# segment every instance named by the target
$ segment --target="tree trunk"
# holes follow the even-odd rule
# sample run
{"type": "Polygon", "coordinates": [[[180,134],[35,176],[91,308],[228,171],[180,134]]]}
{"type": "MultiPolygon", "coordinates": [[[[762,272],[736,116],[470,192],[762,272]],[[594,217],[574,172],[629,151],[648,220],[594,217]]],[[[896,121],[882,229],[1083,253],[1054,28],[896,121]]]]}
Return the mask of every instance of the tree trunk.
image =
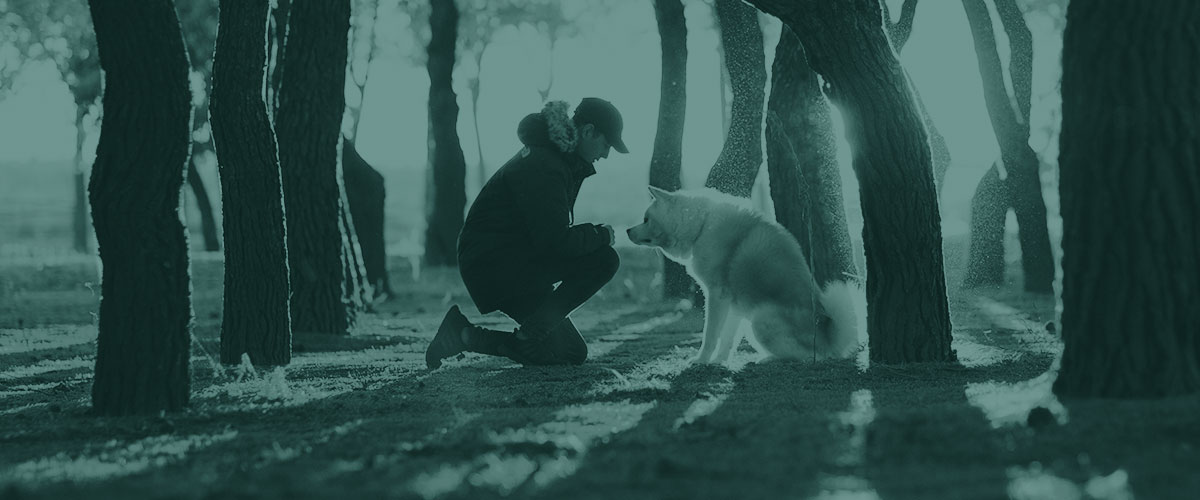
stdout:
{"type": "Polygon", "coordinates": [[[84,128],[84,120],[87,110],[85,106],[77,105],[75,122],[76,136],[74,162],[74,189],[75,197],[73,215],[73,245],[76,251],[83,253],[90,253],[90,228],[88,219],[87,198],[87,177],[83,162],[83,147],[86,136],[84,128]]]}
{"type": "Polygon", "coordinates": [[[784,21],[799,36],[811,66],[826,81],[826,93],[847,118],[846,135],[852,149],[856,174],[861,188],[867,270],[868,324],[871,361],[881,363],[948,361],[956,359],[950,345],[950,327],[944,277],[940,220],[933,182],[931,156],[926,133],[907,78],[899,64],[884,33],[879,3],[874,0],[823,1],[752,0],[753,4],[784,21]]]}
{"type": "Polygon", "coordinates": [[[248,354],[254,366],[287,365],[291,358],[291,322],[289,314],[289,272],[281,172],[275,135],[262,92],[266,78],[266,31],[270,9],[269,0],[222,0],[213,66],[213,90],[210,108],[213,145],[218,150],[218,166],[222,188],[223,223],[225,240],[224,309],[221,333],[221,363],[240,364],[242,354],[248,354]]]}
{"type": "MultiPolygon", "coordinates": [[[[220,243],[218,238],[213,206],[205,185],[197,170],[199,157],[203,156],[204,152],[211,151],[212,146],[210,141],[194,142],[191,158],[191,164],[187,171],[186,177],[187,183],[191,188],[196,199],[201,223],[201,232],[204,243],[204,250],[209,251],[220,251],[220,243]]],[[[207,114],[205,109],[197,108],[196,115],[207,114]]]]}
{"type": "Polygon", "coordinates": [[[1200,232],[1200,167],[1195,159],[1200,158],[1200,99],[1195,98],[1200,82],[1200,42],[1194,28],[1200,24],[1200,4],[1189,0],[1162,0],[1150,8],[1139,2],[1072,2],[1068,8],[1062,60],[1063,115],[1060,162],[1063,239],[1062,330],[1064,349],[1054,392],[1062,397],[1145,398],[1188,394],[1200,391],[1200,232]]]}
{"type": "MultiPolygon", "coordinates": [[[[1032,60],[1031,38],[1023,20],[1009,20],[1012,61],[1013,75],[1019,109],[1014,109],[1005,85],[1003,72],[990,16],[984,0],[962,0],[971,26],[986,103],[1001,153],[1002,163],[1007,173],[1005,196],[976,197],[973,201],[972,211],[1005,212],[1010,204],[1014,207],[1018,222],[1026,290],[1033,292],[1052,292],[1054,268],[1047,227],[1046,212],[1038,174],[1039,160],[1028,143],[1030,130],[1027,118],[1030,98],[1029,82],[1032,60]],[[998,202],[999,207],[978,206],[976,202],[998,202]],[[1031,66],[1020,70],[1015,69],[1020,63],[1031,66]]],[[[974,279],[990,278],[977,283],[981,285],[1003,283],[1003,271],[998,276],[988,271],[997,265],[1004,267],[1003,246],[999,247],[999,255],[994,254],[995,246],[985,246],[980,257],[972,256],[970,262],[983,268],[968,267],[968,284],[974,279]]],[[[1002,222],[998,227],[992,224],[973,225],[973,229],[989,229],[999,234],[972,236],[972,240],[987,241],[1002,240],[1004,227],[1002,222]]],[[[982,215],[980,219],[992,219],[992,215],[982,215]]],[[[981,185],[976,192],[988,189],[981,185]]],[[[980,183],[990,180],[987,176],[980,183]]]]}
{"type": "MultiPolygon", "coordinates": [[[[936,192],[940,193],[943,185],[945,176],[952,160],[948,147],[944,137],[933,121],[924,103],[919,91],[913,87],[913,96],[921,116],[922,121],[928,133],[932,159],[936,192]]],[[[887,10],[887,0],[881,0],[880,4],[883,12],[887,32],[895,53],[899,55],[911,36],[918,0],[905,0],[902,5],[900,19],[892,24],[890,14],[887,10]]]]}
{"type": "Polygon", "coordinates": [[[762,34],[755,9],[737,0],[715,0],[726,66],[731,82],[733,97],[730,125],[723,148],[704,185],[737,196],[749,198],[762,161],[763,109],[765,98],[766,73],[762,34]]]}
{"type": "MultiPolygon", "coordinates": [[[[657,130],[649,170],[649,185],[669,191],[678,190],[681,186],[682,146],[686,112],[687,29],[684,8],[680,0],[655,0],[653,4],[661,41],[662,63],[657,130]]],[[[663,257],[663,296],[667,299],[680,299],[693,297],[698,287],[680,264],[663,257]]]]}
{"type": "Polygon", "coordinates": [[[430,79],[429,112],[433,150],[431,166],[432,188],[425,243],[425,264],[437,266],[457,266],[457,240],[463,221],[466,202],[465,191],[465,161],[457,133],[456,124],[459,110],[452,86],[452,73],[455,62],[455,47],[459,14],[453,0],[431,0],[432,6],[430,17],[432,35],[428,50],[427,67],[430,79]]]}
{"type": "Polygon", "coordinates": [[[283,59],[291,0],[277,0],[273,6],[270,18],[270,31],[267,37],[268,51],[267,73],[268,83],[265,89],[269,115],[275,117],[278,110],[278,96],[281,83],[283,59]]]}
{"type": "Polygon", "coordinates": [[[383,176],[362,158],[356,150],[352,141],[343,141],[342,162],[346,189],[349,201],[349,209],[361,248],[367,280],[374,290],[376,296],[394,295],[386,268],[386,249],[384,233],[385,224],[385,204],[386,194],[383,176]]]}
{"type": "Polygon", "coordinates": [[[797,239],[804,251],[815,280],[821,285],[840,280],[856,280],[857,272],[846,218],[831,110],[820,88],[816,73],[811,69],[798,39],[789,27],[784,25],[773,62],[771,92],[767,105],[766,135],[767,162],[771,192],[777,220],[797,239]]]}
{"type": "Polygon", "coordinates": [[[919,0],[904,0],[901,7],[901,14],[899,19],[895,23],[891,22],[890,12],[888,10],[887,0],[881,0],[880,2],[887,28],[889,37],[898,55],[902,48],[906,44],[911,34],[917,6],[919,0]]]}
{"type": "MultiPolygon", "coordinates": [[[[344,168],[339,164],[338,184],[340,193],[339,206],[339,229],[342,235],[342,250],[345,281],[343,289],[343,301],[357,312],[365,310],[373,302],[374,296],[373,287],[368,278],[366,270],[366,265],[353,216],[351,212],[349,196],[345,186],[344,168]]],[[[344,137],[338,149],[339,162],[343,155],[342,145],[347,142],[344,137]]]]}
{"type": "Polygon", "coordinates": [[[1009,195],[1007,184],[999,178],[999,165],[993,164],[978,184],[971,201],[970,226],[970,248],[967,268],[963,285],[968,288],[1001,285],[1005,282],[1004,233],[1009,195]]]}
{"type": "Polygon", "coordinates": [[[344,300],[346,274],[343,263],[344,253],[340,206],[341,190],[338,169],[338,152],[344,105],[345,68],[350,10],[350,0],[332,0],[320,2],[298,2],[290,9],[286,42],[283,51],[276,126],[282,175],[287,227],[287,241],[292,287],[291,306],[293,331],[338,334],[348,334],[358,309],[344,300]]]}
{"type": "Polygon", "coordinates": [[[478,161],[476,172],[478,183],[481,190],[488,178],[485,159],[482,148],[482,140],[479,125],[479,101],[481,90],[480,72],[482,67],[482,63],[483,53],[486,49],[486,44],[480,47],[478,51],[474,54],[477,73],[474,78],[468,79],[468,87],[471,95],[472,109],[472,123],[475,139],[478,157],[478,161]]]}
{"type": "Polygon", "coordinates": [[[147,414],[181,410],[189,401],[190,293],[186,231],[179,217],[182,184],[189,152],[191,111],[187,58],[178,21],[170,0],[123,3],[89,1],[105,82],[101,135],[88,189],[103,272],[95,373],[92,396],[94,410],[101,415],[147,414]]]}

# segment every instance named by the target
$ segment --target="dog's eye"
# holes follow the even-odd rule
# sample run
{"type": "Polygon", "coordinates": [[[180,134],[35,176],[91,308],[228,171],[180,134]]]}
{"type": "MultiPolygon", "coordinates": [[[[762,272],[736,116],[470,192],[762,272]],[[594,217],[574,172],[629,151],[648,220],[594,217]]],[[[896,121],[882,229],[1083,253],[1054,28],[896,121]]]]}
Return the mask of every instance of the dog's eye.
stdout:
{"type": "Polygon", "coordinates": [[[643,222],[644,223],[648,223],[648,217],[644,217],[643,222]]]}

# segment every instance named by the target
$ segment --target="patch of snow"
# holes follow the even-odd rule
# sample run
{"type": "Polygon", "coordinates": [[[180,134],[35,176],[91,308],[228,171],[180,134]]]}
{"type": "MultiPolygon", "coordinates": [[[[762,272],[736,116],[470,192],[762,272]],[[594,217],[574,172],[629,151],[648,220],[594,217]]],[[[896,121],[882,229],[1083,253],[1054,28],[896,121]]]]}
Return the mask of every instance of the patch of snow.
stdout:
{"type": "Polygon", "coordinates": [[[732,392],[734,384],[731,378],[725,378],[722,381],[710,384],[706,396],[695,400],[674,423],[673,429],[678,431],[682,426],[694,423],[696,420],[711,414],[722,405],[732,392]]]}
{"type": "Polygon", "coordinates": [[[422,473],[409,484],[409,488],[423,498],[427,499],[433,499],[456,490],[464,482],[472,467],[470,463],[453,466],[444,466],[433,472],[422,473]]]}
{"type": "Polygon", "coordinates": [[[100,451],[82,454],[62,452],[50,457],[39,458],[19,464],[5,472],[0,472],[0,478],[29,483],[102,480],[135,474],[156,467],[162,467],[183,459],[189,452],[208,447],[214,444],[234,439],[238,434],[236,430],[229,430],[220,434],[183,436],[165,435],[146,438],[122,446],[115,440],[107,442],[100,451]]]}
{"type": "Polygon", "coordinates": [[[53,390],[60,388],[69,388],[80,383],[91,381],[93,377],[91,372],[84,374],[80,374],[65,380],[46,383],[28,384],[13,386],[8,390],[0,391],[0,399],[6,398],[19,395],[25,395],[31,392],[43,392],[53,390]]]}
{"type": "MultiPolygon", "coordinates": [[[[845,441],[836,444],[832,449],[832,462],[839,467],[852,468],[863,466],[866,462],[866,430],[876,417],[872,392],[867,389],[860,389],[851,394],[849,405],[847,409],[834,415],[834,424],[847,430],[845,441]]],[[[830,475],[819,477],[818,484],[820,491],[815,498],[825,500],[878,500],[879,496],[867,479],[851,475],[830,475]]]]}
{"type": "Polygon", "coordinates": [[[556,412],[554,420],[537,425],[491,433],[488,440],[501,449],[483,454],[468,462],[456,464],[444,464],[436,470],[419,475],[408,485],[414,492],[429,500],[456,490],[466,483],[474,487],[492,489],[502,495],[508,495],[521,488],[529,486],[540,488],[573,474],[577,471],[589,448],[595,443],[607,440],[611,436],[637,426],[645,413],[655,406],[655,402],[634,404],[627,401],[617,402],[601,402],[568,406],[556,412]],[[505,451],[508,447],[531,444],[548,449],[547,453],[530,455],[505,451]]]}
{"type": "Polygon", "coordinates": [[[1134,496],[1130,487],[1128,473],[1123,469],[1119,469],[1106,476],[1094,476],[1088,480],[1083,489],[1089,497],[1098,500],[1133,500],[1134,496]]]}
{"type": "Polygon", "coordinates": [[[78,356],[70,359],[44,360],[32,364],[15,367],[0,373],[0,380],[10,380],[30,377],[47,373],[93,367],[96,359],[92,356],[78,356]]]}
{"type": "Polygon", "coordinates": [[[690,366],[695,353],[693,349],[676,347],[670,352],[640,364],[633,368],[630,373],[624,375],[614,370],[610,370],[615,375],[613,379],[600,381],[593,386],[590,395],[595,396],[600,396],[620,391],[629,391],[643,389],[655,389],[666,390],[670,388],[672,379],[690,366]]]}
{"type": "Polygon", "coordinates": [[[61,325],[39,328],[13,329],[0,329],[0,355],[20,353],[60,348],[93,342],[97,339],[99,329],[94,325],[61,325]]]}
{"type": "Polygon", "coordinates": [[[1020,358],[1022,353],[975,342],[970,339],[972,335],[964,331],[959,331],[952,337],[952,348],[956,351],[959,361],[963,366],[971,368],[988,366],[1020,358]]]}
{"type": "Polygon", "coordinates": [[[28,410],[40,407],[47,406],[49,403],[34,403],[25,405],[18,407],[8,409],[0,410],[0,415],[10,415],[22,412],[28,410]]]}
{"type": "Polygon", "coordinates": [[[1057,373],[1052,370],[1030,380],[1013,383],[999,382],[968,383],[964,392],[969,403],[981,410],[990,422],[994,429],[1010,425],[1022,425],[1026,422],[1029,412],[1036,407],[1044,407],[1052,413],[1059,424],[1065,424],[1069,417],[1066,409],[1052,392],[1052,385],[1057,373]]]}

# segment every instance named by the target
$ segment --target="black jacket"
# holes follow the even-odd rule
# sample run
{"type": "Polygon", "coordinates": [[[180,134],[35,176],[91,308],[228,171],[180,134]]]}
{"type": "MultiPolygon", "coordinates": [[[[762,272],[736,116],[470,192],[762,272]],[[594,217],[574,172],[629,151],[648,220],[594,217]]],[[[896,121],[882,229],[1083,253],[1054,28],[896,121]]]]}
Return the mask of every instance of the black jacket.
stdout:
{"type": "Polygon", "coordinates": [[[469,210],[458,240],[458,260],[463,279],[477,307],[484,313],[496,310],[507,300],[519,295],[543,293],[552,283],[543,271],[552,262],[589,254],[608,244],[608,233],[594,224],[573,224],[573,209],[582,181],[596,172],[593,165],[573,152],[564,152],[550,139],[546,116],[540,112],[525,117],[518,126],[518,136],[525,147],[497,171],[484,186],[469,210]]]}

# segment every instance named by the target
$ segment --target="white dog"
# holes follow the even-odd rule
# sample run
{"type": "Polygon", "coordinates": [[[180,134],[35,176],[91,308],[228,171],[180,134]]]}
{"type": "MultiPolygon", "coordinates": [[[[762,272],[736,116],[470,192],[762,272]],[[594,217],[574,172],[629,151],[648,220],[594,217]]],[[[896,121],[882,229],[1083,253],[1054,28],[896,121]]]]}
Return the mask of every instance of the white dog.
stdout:
{"type": "Polygon", "coordinates": [[[783,227],[750,208],[741,199],[712,190],[672,193],[650,186],[653,200],[641,224],[626,231],[635,244],[660,248],[667,257],[684,265],[689,273],[702,287],[706,301],[704,338],[696,362],[722,364],[741,341],[737,331],[743,318],[750,320],[753,333],[748,340],[758,351],[772,357],[807,360],[850,357],[859,349],[859,338],[851,285],[843,282],[831,283],[823,292],[817,287],[798,243],[783,227]]]}

